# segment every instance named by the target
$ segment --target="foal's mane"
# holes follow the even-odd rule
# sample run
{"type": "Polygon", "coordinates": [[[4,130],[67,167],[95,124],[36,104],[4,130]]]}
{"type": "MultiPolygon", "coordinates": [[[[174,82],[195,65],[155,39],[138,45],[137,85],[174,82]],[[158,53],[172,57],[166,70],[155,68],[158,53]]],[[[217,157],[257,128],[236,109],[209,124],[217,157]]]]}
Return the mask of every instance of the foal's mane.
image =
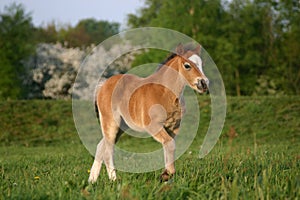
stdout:
{"type": "Polygon", "coordinates": [[[156,70],[157,71],[159,71],[162,67],[163,66],[172,59],[178,55],[179,54],[173,53],[172,53],[166,58],[168,59],[166,59],[158,65],[158,66],[156,70]]]}
{"type": "MultiPolygon", "coordinates": [[[[173,52],[173,53],[170,54],[164,61],[159,64],[156,70],[157,71],[159,71],[162,67],[164,65],[172,59],[178,55],[179,54],[177,54],[173,52]]],[[[188,43],[184,45],[184,50],[185,52],[194,50],[196,47],[195,48],[195,44],[192,43],[188,43]]]]}

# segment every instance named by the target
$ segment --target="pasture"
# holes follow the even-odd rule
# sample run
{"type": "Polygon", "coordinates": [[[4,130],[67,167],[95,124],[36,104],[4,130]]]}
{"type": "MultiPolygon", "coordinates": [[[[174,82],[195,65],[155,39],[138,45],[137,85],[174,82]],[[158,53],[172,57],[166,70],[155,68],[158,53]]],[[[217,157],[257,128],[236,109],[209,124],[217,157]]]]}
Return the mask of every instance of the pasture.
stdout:
{"type": "MultiPolygon", "coordinates": [[[[228,97],[227,116],[224,129],[218,143],[209,155],[202,159],[198,159],[200,146],[207,129],[210,117],[210,101],[208,97],[199,97],[201,112],[200,126],[197,136],[188,150],[175,163],[177,172],[173,179],[166,183],[161,183],[159,179],[162,170],[139,174],[122,172],[118,171],[116,182],[110,182],[103,167],[98,180],[94,185],[88,184],[89,170],[93,162],[93,158],[81,143],[75,129],[72,114],[71,101],[36,100],[32,101],[4,101],[0,103],[0,199],[300,199],[300,97],[296,96],[288,97],[228,97]]],[[[124,134],[120,140],[118,145],[132,149],[140,149],[136,144],[139,139],[134,139],[124,134]]],[[[152,148],[158,145],[151,140],[144,144],[152,148]]]]}

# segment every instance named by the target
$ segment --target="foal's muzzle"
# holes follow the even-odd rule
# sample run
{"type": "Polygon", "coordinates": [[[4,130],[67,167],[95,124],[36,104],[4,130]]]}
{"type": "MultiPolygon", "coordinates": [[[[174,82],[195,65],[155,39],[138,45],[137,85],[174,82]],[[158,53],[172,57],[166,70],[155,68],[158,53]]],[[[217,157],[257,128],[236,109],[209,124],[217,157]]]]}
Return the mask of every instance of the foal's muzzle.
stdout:
{"type": "Polygon", "coordinates": [[[199,79],[197,85],[198,90],[205,92],[208,90],[208,86],[205,80],[203,79],[199,79]]]}

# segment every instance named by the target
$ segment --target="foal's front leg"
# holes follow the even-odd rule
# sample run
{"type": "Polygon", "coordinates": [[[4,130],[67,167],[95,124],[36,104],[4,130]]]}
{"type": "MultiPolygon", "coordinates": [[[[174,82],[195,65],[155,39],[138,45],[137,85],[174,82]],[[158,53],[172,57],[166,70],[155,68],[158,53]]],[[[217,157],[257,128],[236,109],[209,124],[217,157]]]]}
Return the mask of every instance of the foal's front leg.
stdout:
{"type": "Polygon", "coordinates": [[[157,134],[153,135],[154,139],[161,143],[163,145],[164,155],[165,167],[165,171],[162,173],[161,178],[162,181],[166,181],[170,179],[175,172],[175,167],[174,163],[175,159],[175,140],[168,134],[164,128],[161,128],[161,129],[157,134]]]}
{"type": "Polygon", "coordinates": [[[165,169],[163,173],[161,175],[161,180],[163,181],[167,181],[171,178],[174,173],[175,175],[175,166],[174,164],[175,158],[174,159],[175,154],[175,140],[173,139],[168,142],[164,144],[163,145],[164,153],[165,165],[165,169]]]}

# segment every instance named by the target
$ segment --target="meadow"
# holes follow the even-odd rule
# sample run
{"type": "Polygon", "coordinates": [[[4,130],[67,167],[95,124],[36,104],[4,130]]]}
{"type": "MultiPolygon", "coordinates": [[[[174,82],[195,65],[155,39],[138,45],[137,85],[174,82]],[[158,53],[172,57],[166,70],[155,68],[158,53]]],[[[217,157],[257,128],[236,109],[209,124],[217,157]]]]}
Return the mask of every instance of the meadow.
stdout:
{"type": "MultiPolygon", "coordinates": [[[[135,173],[117,172],[118,179],[114,182],[109,181],[103,166],[97,184],[92,185],[87,182],[93,158],[81,143],[73,123],[71,101],[36,100],[28,101],[0,101],[0,199],[300,199],[300,96],[288,96],[286,97],[228,97],[227,116],[224,128],[221,136],[215,147],[208,156],[199,160],[199,149],[207,129],[210,118],[210,100],[206,97],[200,97],[201,119],[197,136],[190,147],[176,162],[176,175],[168,183],[160,183],[159,176],[163,169],[146,173],[135,173]]],[[[124,134],[119,141],[121,146],[138,149],[137,141],[124,134]]],[[[151,145],[156,143],[150,140],[151,145]]]]}

